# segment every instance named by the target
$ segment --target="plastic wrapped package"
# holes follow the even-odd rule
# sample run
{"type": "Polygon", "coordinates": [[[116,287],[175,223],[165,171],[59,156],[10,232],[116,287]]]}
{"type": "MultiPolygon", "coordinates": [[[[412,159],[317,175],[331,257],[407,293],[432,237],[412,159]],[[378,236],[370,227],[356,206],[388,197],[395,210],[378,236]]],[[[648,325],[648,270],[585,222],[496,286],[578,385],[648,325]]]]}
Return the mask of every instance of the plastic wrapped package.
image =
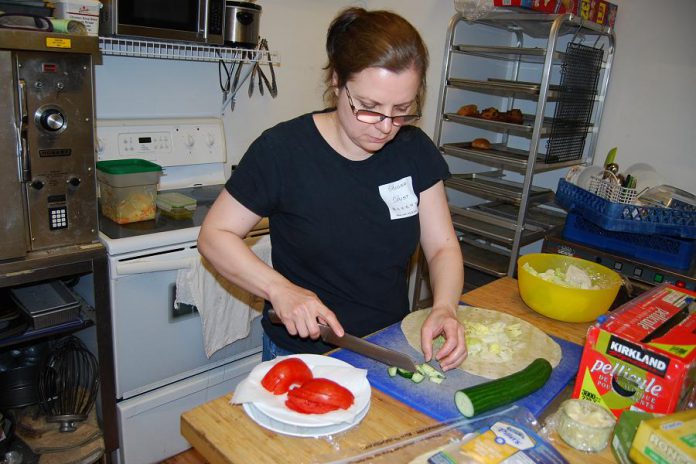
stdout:
{"type": "Polygon", "coordinates": [[[454,4],[456,11],[460,13],[465,18],[470,21],[475,21],[485,16],[493,10],[494,10],[493,0],[454,0],[454,4]]]}
{"type": "Polygon", "coordinates": [[[461,419],[442,423],[418,430],[405,432],[401,437],[362,446],[358,449],[339,448],[336,453],[329,456],[317,456],[317,462],[346,463],[368,462],[373,463],[390,463],[399,462],[415,464],[435,463],[480,464],[487,464],[509,462],[542,462],[550,464],[568,463],[557,450],[537,433],[538,423],[531,412],[524,407],[512,406],[511,407],[471,419],[461,419]]]}
{"type": "Polygon", "coordinates": [[[547,419],[544,431],[548,434],[551,430],[555,430],[562,440],[575,449],[586,452],[598,452],[606,448],[615,426],[616,420],[612,413],[603,407],[588,401],[577,399],[571,399],[563,402],[558,411],[547,419]]]}

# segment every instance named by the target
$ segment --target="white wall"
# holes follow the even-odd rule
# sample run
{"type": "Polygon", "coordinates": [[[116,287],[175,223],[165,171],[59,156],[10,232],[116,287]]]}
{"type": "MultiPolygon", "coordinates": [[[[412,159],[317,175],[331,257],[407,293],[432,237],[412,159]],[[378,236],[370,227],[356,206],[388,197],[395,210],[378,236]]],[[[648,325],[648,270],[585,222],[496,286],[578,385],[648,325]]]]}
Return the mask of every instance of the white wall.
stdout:
{"type": "Polygon", "coordinates": [[[696,17],[696,3],[692,0],[613,0],[619,7],[615,28],[617,41],[615,58],[597,150],[596,161],[602,163],[606,152],[614,146],[618,147],[617,162],[624,168],[635,162],[651,163],[663,177],[664,182],[696,193],[696,67],[696,39],[693,34],[693,22],[696,17]]]}
{"type": "MultiPolygon", "coordinates": [[[[614,0],[619,6],[616,28],[617,46],[613,71],[600,134],[596,159],[600,163],[611,146],[619,146],[618,161],[622,168],[636,162],[651,162],[663,175],[665,182],[695,192],[693,177],[696,171],[696,50],[690,24],[696,16],[696,2],[689,0],[614,0]]],[[[398,11],[420,30],[430,50],[431,66],[428,75],[428,93],[421,125],[429,134],[433,132],[447,25],[454,12],[453,2],[445,0],[258,0],[262,8],[261,35],[267,38],[271,49],[279,53],[281,64],[277,70],[279,94],[275,100],[267,94],[261,98],[257,88],[251,100],[247,95],[247,86],[243,86],[234,111],[223,114],[228,140],[228,159],[233,163],[239,159],[249,144],[260,132],[278,122],[322,106],[322,68],[325,63],[324,40],[329,22],[339,10],[351,4],[398,11]]],[[[115,57],[106,56],[96,71],[97,111],[98,118],[184,116],[220,116],[221,94],[218,89],[217,64],[115,57]]]]}

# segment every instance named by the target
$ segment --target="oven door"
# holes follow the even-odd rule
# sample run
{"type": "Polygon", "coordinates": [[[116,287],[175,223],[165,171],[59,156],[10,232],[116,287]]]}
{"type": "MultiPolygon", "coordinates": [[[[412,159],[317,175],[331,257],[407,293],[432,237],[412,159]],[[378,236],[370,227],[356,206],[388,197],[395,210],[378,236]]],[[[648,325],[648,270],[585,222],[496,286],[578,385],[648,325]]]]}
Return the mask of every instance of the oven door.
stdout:
{"type": "Polygon", "coordinates": [[[114,0],[117,7],[116,32],[120,35],[130,35],[157,38],[167,40],[178,40],[200,42],[214,44],[222,44],[224,32],[225,0],[170,0],[166,2],[147,0],[114,0]]]}
{"type": "Polygon", "coordinates": [[[218,351],[209,358],[205,356],[201,320],[195,307],[187,305],[174,306],[177,272],[189,265],[191,259],[198,256],[195,242],[189,244],[142,252],[110,257],[110,281],[116,386],[116,391],[118,399],[126,399],[261,351],[262,343],[262,332],[259,316],[253,320],[250,334],[218,351]]]}

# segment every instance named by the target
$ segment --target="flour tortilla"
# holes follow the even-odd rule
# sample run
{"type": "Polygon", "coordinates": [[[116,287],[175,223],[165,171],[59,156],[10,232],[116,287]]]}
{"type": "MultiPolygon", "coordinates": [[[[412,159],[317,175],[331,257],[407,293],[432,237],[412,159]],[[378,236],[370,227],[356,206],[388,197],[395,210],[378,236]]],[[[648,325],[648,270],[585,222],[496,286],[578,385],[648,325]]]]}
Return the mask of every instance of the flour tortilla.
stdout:
{"type": "MultiPolygon", "coordinates": [[[[541,357],[547,359],[553,367],[557,366],[561,360],[562,352],[560,346],[545,333],[526,321],[502,312],[469,306],[459,305],[457,313],[458,320],[466,327],[467,322],[502,322],[508,325],[518,323],[522,333],[518,339],[526,344],[513,355],[513,360],[497,363],[481,359],[475,355],[471,355],[458,367],[463,371],[489,379],[496,379],[516,372],[524,368],[535,359],[541,357]]],[[[417,350],[422,351],[420,334],[422,325],[430,312],[430,307],[422,310],[414,311],[404,318],[401,324],[401,328],[409,344],[417,350]]],[[[434,353],[442,345],[434,342],[434,353]]]]}

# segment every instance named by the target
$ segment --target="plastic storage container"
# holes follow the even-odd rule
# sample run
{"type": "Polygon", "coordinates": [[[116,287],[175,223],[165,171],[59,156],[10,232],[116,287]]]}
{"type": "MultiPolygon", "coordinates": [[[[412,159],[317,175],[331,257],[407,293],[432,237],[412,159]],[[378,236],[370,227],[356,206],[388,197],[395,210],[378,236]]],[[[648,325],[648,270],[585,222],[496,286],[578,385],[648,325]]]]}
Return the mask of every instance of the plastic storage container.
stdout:
{"type": "Polygon", "coordinates": [[[661,235],[618,232],[606,230],[587,220],[582,216],[576,213],[571,212],[567,215],[562,237],[568,240],[625,256],[649,263],[663,266],[671,269],[688,270],[696,252],[696,240],[661,235]]]}
{"type": "Polygon", "coordinates": [[[54,15],[55,18],[72,20],[82,22],[86,29],[87,35],[94,36],[98,36],[99,28],[99,17],[102,4],[96,0],[51,0],[55,6],[54,15]]]}
{"type": "Polygon", "coordinates": [[[192,218],[197,206],[197,203],[195,199],[177,192],[159,193],[156,200],[157,207],[163,215],[177,220],[190,219],[192,218]]]}
{"type": "Polygon", "coordinates": [[[696,238],[696,212],[669,208],[640,206],[629,204],[615,203],[594,194],[569,182],[564,179],[560,179],[556,193],[556,203],[567,210],[576,212],[597,225],[608,230],[641,234],[658,234],[688,238],[696,238]]]}
{"type": "Polygon", "coordinates": [[[123,159],[121,160],[101,161],[96,163],[100,194],[100,205],[102,214],[117,223],[123,224],[155,219],[156,207],[157,185],[162,169],[160,165],[141,159],[123,159]]]}

